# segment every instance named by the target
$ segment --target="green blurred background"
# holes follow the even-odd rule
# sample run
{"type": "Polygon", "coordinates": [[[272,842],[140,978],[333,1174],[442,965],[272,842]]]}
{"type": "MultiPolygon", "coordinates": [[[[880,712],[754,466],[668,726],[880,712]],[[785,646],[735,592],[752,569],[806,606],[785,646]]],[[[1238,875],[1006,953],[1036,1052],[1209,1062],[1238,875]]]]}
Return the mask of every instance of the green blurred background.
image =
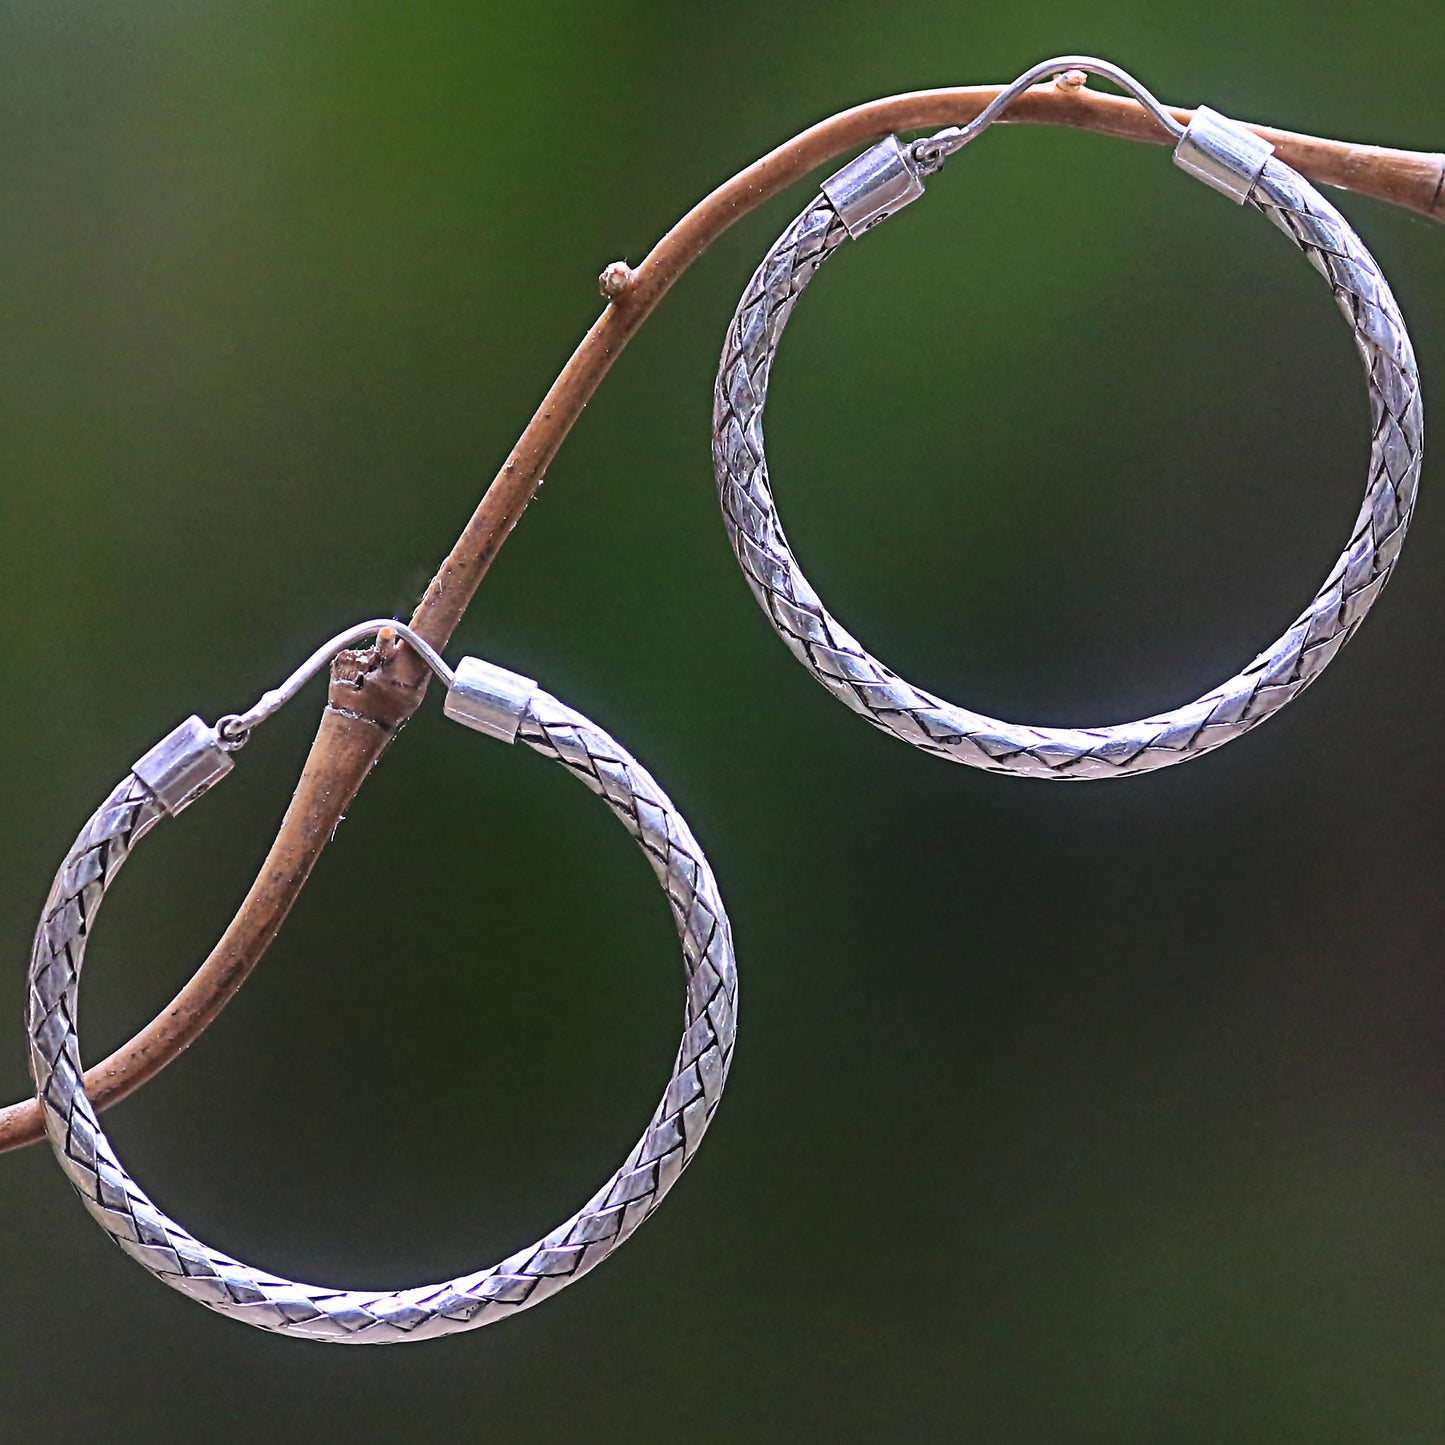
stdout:
{"type": "MultiPolygon", "coordinates": [[[[1305,699],[1235,747],[1129,785],[1054,787],[949,768],[878,735],[821,693],[771,635],[732,563],[707,457],[711,384],[724,326],[757,257],[810,191],[803,185],[736,227],[684,280],[602,387],[453,645],[528,673],[612,730],[658,774],[709,849],[734,917],[744,1008],[733,1086],[700,1159],[646,1231],[587,1282],[504,1328],[414,1348],[359,1353],[275,1339],[213,1317],[146,1278],[91,1225],[43,1148],[0,1159],[2,1440],[1396,1442],[1445,1438],[1445,983],[1440,947],[1441,512],[1433,473],[1400,574],[1359,637],[1305,699]]],[[[1445,14],[1437,4],[789,4],[159,3],[45,3],[0,8],[0,587],[9,648],[0,919],[11,981],[0,1090],[26,1092],[20,1019],[27,943],[55,861],[126,764],[183,715],[243,706],[337,627],[410,605],[598,305],[594,277],[614,257],[634,259],[704,191],[808,122],[896,89],[1005,79],[1046,54],[1091,50],[1130,68],[1165,97],[1320,133],[1428,149],[1445,145],[1438,99],[1445,14]]],[[[1353,347],[1317,277],[1269,226],[1176,173],[1163,150],[1026,127],[997,132],[953,162],[926,202],[827,268],[791,326],[768,417],[779,500],[804,563],[839,616],[905,675],[979,709],[1027,721],[1122,721],[1196,696],[1272,640],[1312,592],[1346,537],[1364,480],[1366,405],[1353,347]]],[[[204,1041],[110,1119],[119,1151],[161,1202],[204,1238],[261,1265],[325,1282],[398,1286],[482,1266],[550,1228],[614,1167],[650,1113],[676,1041],[678,973],[667,913],[625,835],[559,771],[447,727],[433,698],[368,784],[273,953],[204,1041]]],[[[241,778],[150,843],[109,904],[86,984],[86,1045],[96,1059],[152,1015],[204,955],[261,858],[316,720],[319,685],[249,749],[241,778]]],[[[1445,230],[1346,197],[1410,317],[1428,387],[1445,345],[1445,230]]]]}

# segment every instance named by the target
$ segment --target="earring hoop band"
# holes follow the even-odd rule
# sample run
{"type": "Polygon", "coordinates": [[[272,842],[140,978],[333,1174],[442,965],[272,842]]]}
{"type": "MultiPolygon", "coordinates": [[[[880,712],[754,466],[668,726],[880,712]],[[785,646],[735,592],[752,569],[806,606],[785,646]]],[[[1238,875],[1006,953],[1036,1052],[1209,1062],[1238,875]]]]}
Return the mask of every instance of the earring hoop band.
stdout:
{"type": "Polygon", "coordinates": [[[482,1327],[535,1305],[588,1272],[626,1239],[653,1211],[694,1155],[722,1094],[733,1052],[737,985],[730,926],[707,859],[681,815],[650,775],[607,733],[524,678],[469,657],[453,673],[424,641],[403,624],[376,620],[342,633],[246,714],[232,715],[213,728],[192,716],[141,759],[87,822],[56,876],[36,937],[29,974],[28,1015],[31,1066],[54,1153],[93,1217],[126,1253],[166,1284],[220,1313],[266,1330],[342,1343],[387,1343],[426,1339],[482,1327]],[[667,896],[682,945],[686,980],[685,1032],[664,1095],[641,1139],[612,1178],[577,1212],[538,1242],[494,1266],[445,1282],[395,1291],[334,1289],[295,1282],[252,1268],[200,1242],[161,1211],[120,1164],[85,1093],[77,1026],[77,995],[85,948],[105,891],[137,842],[163,818],[181,811],[232,770],[233,752],[335,652],[360,636],[388,631],[405,638],[447,683],[447,715],[507,742],[518,740],[564,767],[602,798],[642,848],[667,896]]]}
{"type": "Polygon", "coordinates": [[[727,332],[715,388],[713,456],[724,520],[733,549],[756,600],[790,651],[831,694],[879,728],[933,755],[996,772],[1060,779],[1132,776],[1201,755],[1245,733],[1303,691],[1350,638],[1388,580],[1414,508],[1422,458],[1423,422],[1417,367],[1403,318],[1377,263],[1339,212],[1250,129],[1202,106],[1185,128],[1127,73],[1090,57],[1061,57],[1028,70],[971,123],[909,144],[892,135],[834,174],[771,247],[746,288],[727,332]],[[797,563],[776,509],[763,440],[763,416],[776,349],[798,298],[819,267],[850,237],[859,237],[923,194],[925,180],[997,118],[1016,95],[1039,80],[1074,68],[1107,75],[1132,93],[1178,141],[1173,157],[1180,167],[1241,204],[1250,203],[1297,245],[1326,280],[1355,337],[1366,375],[1373,430],[1366,493],[1347,546],[1316,595],[1284,635],[1235,675],[1196,701],[1141,721],[1086,729],[1017,725],[969,711],[907,682],[878,660],[830,614],[797,563]]]}

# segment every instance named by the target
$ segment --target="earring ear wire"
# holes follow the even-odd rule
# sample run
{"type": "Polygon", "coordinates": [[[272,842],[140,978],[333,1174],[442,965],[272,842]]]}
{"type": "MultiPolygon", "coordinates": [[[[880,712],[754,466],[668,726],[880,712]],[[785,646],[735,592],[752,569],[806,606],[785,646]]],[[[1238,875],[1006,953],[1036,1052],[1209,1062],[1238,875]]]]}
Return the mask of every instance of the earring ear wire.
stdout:
{"type": "Polygon", "coordinates": [[[132,768],[169,816],[177,815],[232,771],[232,754],[246,745],[254,729],[281,709],[342,650],[371,635],[384,643],[400,639],[414,650],[448,689],[444,709],[446,716],[507,743],[513,743],[537,683],[484,660],[467,656],[454,671],[434,648],[409,625],[392,619],[373,619],[345,629],[317,648],[279,687],[269,690],[246,712],[224,715],[213,728],[197,716],[189,717],[139,759],[132,768]]]}

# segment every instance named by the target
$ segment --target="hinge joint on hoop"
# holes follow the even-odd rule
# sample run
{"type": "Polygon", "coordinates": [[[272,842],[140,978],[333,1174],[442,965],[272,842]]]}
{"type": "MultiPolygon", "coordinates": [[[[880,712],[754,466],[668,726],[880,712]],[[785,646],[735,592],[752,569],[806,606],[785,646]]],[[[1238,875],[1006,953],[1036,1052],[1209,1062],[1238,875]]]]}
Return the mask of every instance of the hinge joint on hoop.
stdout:
{"type": "Polygon", "coordinates": [[[457,722],[508,743],[515,741],[521,722],[538,687],[535,680],[523,677],[479,658],[465,656],[457,667],[444,704],[445,715],[457,722]]]}
{"type": "Polygon", "coordinates": [[[235,762],[217,732],[197,716],[192,716],[163,738],[133,765],[132,772],[154,796],[167,815],[176,816],[232,770],[235,762]]]}
{"type": "Polygon", "coordinates": [[[896,135],[890,135],[848,163],[822,184],[822,192],[853,238],[860,236],[924,194],[924,185],[910,148],[904,147],[896,135]]]}
{"type": "Polygon", "coordinates": [[[1246,126],[1205,106],[1199,106],[1176,146],[1172,157],[1179,167],[1240,204],[1245,203],[1275,148],[1246,126]]]}

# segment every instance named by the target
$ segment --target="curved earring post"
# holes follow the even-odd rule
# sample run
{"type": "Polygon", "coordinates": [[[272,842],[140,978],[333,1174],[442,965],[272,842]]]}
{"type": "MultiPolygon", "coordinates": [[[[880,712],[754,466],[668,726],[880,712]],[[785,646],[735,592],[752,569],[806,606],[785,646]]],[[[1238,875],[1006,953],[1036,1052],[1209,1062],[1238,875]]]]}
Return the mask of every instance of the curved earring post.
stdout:
{"type": "Polygon", "coordinates": [[[912,154],[926,174],[936,171],[948,157],[976,138],[999,118],[1019,95],[1041,82],[1072,70],[1081,70],[1112,81],[1138,102],[1167,133],[1178,140],[1186,129],[1143,84],[1121,68],[1101,59],[1085,56],[1062,56],[1036,63],[1002,90],[973,120],[963,127],[951,126],[913,144],[912,154]]]}
{"type": "Polygon", "coordinates": [[[224,745],[233,749],[242,746],[255,726],[269,718],[295,696],[309,680],[327,666],[336,654],[355,642],[372,635],[382,638],[392,635],[399,636],[415,650],[449,690],[455,685],[455,674],[433,647],[407,624],[393,619],[373,619],[353,626],[336,635],[321,646],[277,688],[267,691],[256,704],[244,713],[227,715],[218,721],[216,730],[224,745]]]}

